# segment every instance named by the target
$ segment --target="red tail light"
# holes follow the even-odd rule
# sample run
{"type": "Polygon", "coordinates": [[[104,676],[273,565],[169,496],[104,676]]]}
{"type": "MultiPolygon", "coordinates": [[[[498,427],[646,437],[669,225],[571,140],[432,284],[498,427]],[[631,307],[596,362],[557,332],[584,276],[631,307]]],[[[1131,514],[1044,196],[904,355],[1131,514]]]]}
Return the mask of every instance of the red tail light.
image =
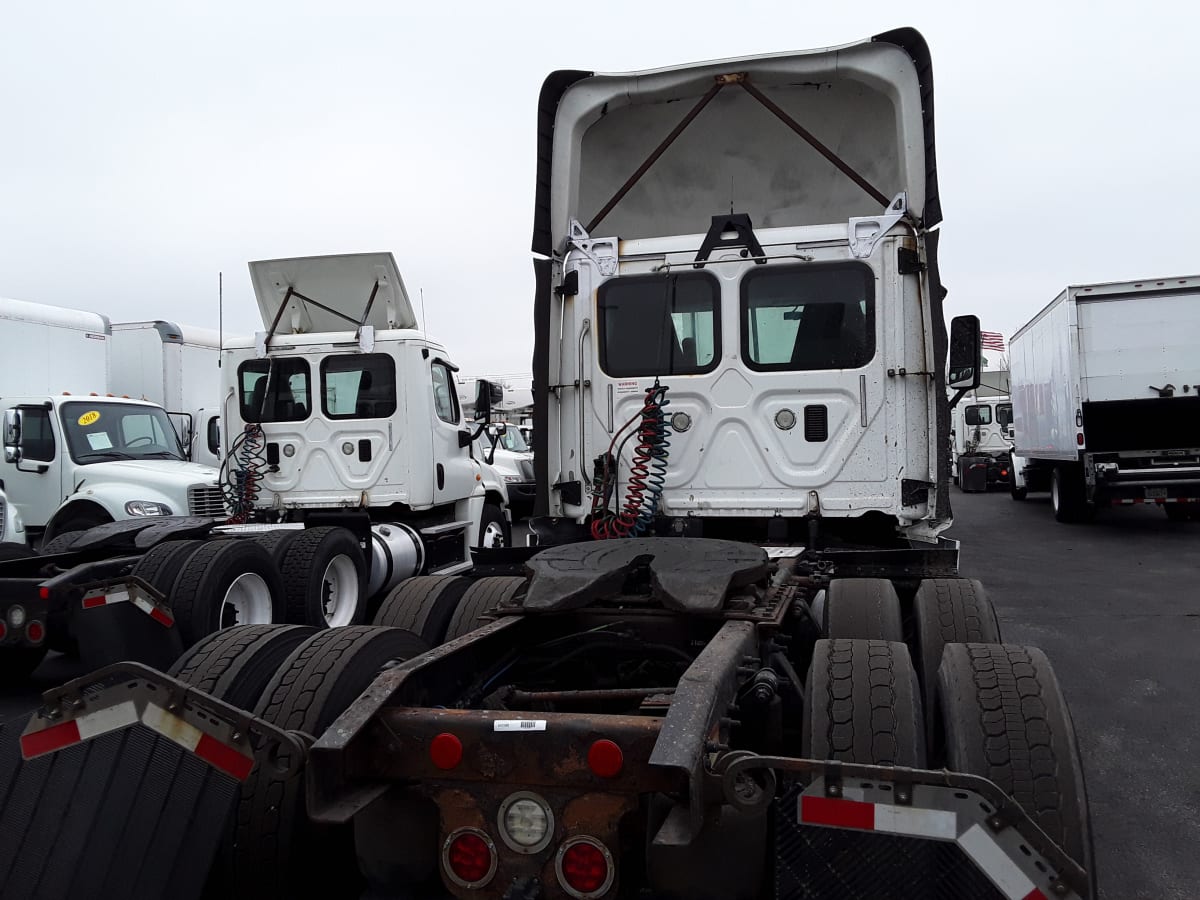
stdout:
{"type": "Polygon", "coordinates": [[[1,617],[0,620],[0,642],[4,639],[7,633],[7,627],[5,623],[1,617]]]}
{"type": "Polygon", "coordinates": [[[479,888],[487,884],[495,874],[497,859],[494,844],[486,834],[475,829],[460,829],[449,836],[444,844],[443,853],[444,864],[447,874],[454,883],[466,888],[479,888]]]}
{"type": "Polygon", "coordinates": [[[443,770],[449,770],[458,766],[462,759],[463,749],[461,741],[453,734],[444,732],[437,735],[431,741],[429,751],[431,760],[436,767],[443,770]]]}
{"type": "Polygon", "coordinates": [[[623,754],[619,746],[611,740],[601,739],[594,742],[590,747],[587,758],[589,767],[596,776],[607,778],[614,777],[619,774],[623,767],[623,754]]]}
{"type": "Polygon", "coordinates": [[[611,855],[601,843],[589,837],[578,837],[569,840],[560,847],[556,861],[556,868],[560,883],[569,895],[580,900],[602,897],[612,885],[614,872],[611,855]]]}
{"type": "Polygon", "coordinates": [[[1077,433],[1077,446],[1084,446],[1084,435],[1081,433],[1077,433]]]}
{"type": "Polygon", "coordinates": [[[50,600],[50,588],[43,586],[39,588],[39,597],[44,600],[50,600]]]}
{"type": "Polygon", "coordinates": [[[33,644],[39,644],[45,639],[45,627],[40,621],[34,620],[29,623],[26,629],[26,636],[33,644]]]}

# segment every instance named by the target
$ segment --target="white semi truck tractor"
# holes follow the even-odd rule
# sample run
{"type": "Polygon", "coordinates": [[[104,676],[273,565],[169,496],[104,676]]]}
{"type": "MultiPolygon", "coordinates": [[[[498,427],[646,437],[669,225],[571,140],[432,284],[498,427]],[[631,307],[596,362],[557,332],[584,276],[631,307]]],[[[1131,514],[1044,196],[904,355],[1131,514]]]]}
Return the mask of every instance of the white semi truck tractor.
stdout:
{"type": "MultiPolygon", "coordinates": [[[[0,818],[30,854],[47,845],[91,873],[101,850],[70,829],[75,805],[122,802],[130,823],[111,844],[137,865],[142,896],[449,898],[460,900],[798,900],[802,898],[1095,898],[1086,794],[1071,720],[1048,658],[1035,648],[1006,643],[982,585],[958,574],[958,544],[942,535],[950,524],[947,387],[968,391],[980,378],[978,319],[956,318],[946,341],[935,229],[939,222],[930,55],[920,34],[905,28],[849,45],[611,75],[576,70],[552,73],[539,98],[535,231],[535,454],[540,512],[529,525],[539,545],[479,556],[470,577],[413,576],[388,596],[371,627],[334,628],[300,638],[283,628],[231,629],[197,644],[168,674],[123,666],[53,691],[19,738],[35,792],[57,803],[33,826],[0,818]],[[97,788],[64,802],[62,784],[94,770],[97,788]],[[140,769],[116,751],[136,739],[153,765],[140,769]]],[[[322,402],[319,371],[363,373],[383,345],[365,333],[336,347],[315,327],[246,347],[236,395],[279,449],[279,483],[308,475],[282,461],[307,449],[326,494],[376,515],[373,502],[339,493],[338,467],[368,468],[389,434],[377,418],[315,423],[294,408],[322,402]]],[[[397,375],[428,385],[440,351],[417,340],[397,375]]],[[[293,516],[305,509],[263,482],[257,504],[293,516]]],[[[283,273],[265,281],[288,307],[288,292],[328,297],[283,273]]],[[[40,870],[20,873],[20,889],[55,897],[40,870]]],[[[382,260],[357,295],[391,276],[382,260]]],[[[468,523],[469,513],[447,498],[445,516],[468,523]]],[[[348,378],[355,401],[364,394],[362,375],[348,378]]],[[[398,497],[383,516],[416,505],[398,497]]],[[[349,410],[340,388],[329,409],[349,410]]]]}

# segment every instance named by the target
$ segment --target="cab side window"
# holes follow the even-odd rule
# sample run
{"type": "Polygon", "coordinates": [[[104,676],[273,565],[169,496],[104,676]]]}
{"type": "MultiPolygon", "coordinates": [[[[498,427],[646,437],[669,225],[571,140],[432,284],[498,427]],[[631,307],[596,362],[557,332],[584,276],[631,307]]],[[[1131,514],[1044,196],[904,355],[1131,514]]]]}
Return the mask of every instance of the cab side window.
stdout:
{"type": "Polygon", "coordinates": [[[456,390],[452,374],[449,368],[443,363],[435,362],[432,366],[432,375],[434,410],[439,419],[453,425],[458,425],[460,421],[460,412],[456,390]]]}
{"type": "Polygon", "coordinates": [[[23,460],[48,462],[55,459],[56,445],[50,422],[50,411],[40,407],[22,407],[21,412],[21,429],[23,452],[23,460]]]}

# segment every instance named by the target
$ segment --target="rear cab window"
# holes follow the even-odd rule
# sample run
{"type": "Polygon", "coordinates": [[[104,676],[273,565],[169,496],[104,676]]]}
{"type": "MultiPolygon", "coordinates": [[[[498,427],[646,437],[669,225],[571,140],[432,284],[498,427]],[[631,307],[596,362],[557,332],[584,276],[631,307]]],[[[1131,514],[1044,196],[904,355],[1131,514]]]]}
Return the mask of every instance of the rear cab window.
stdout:
{"type": "Polygon", "coordinates": [[[874,274],[868,266],[856,263],[840,264],[757,268],[745,274],[741,283],[741,350],[748,367],[762,371],[802,371],[861,368],[875,356],[875,315],[874,274]]]}
{"type": "Polygon", "coordinates": [[[245,361],[238,368],[240,414],[243,421],[264,423],[305,421],[312,410],[309,365],[306,360],[285,357],[245,361]]]}
{"type": "Polygon", "coordinates": [[[322,400],[324,415],[332,419],[371,419],[392,417],[397,407],[397,391],[394,359],[385,354],[358,354],[328,357],[321,362],[322,400]]]}
{"type": "Polygon", "coordinates": [[[990,405],[982,404],[978,404],[966,407],[964,413],[965,423],[970,426],[990,425],[992,422],[992,410],[990,405]]]}
{"type": "Polygon", "coordinates": [[[703,374],[716,368],[721,350],[719,323],[719,285],[712,276],[704,273],[620,277],[607,281],[600,287],[598,299],[599,355],[600,366],[607,375],[614,377],[703,374]]]}
{"type": "Polygon", "coordinates": [[[1003,403],[996,406],[996,418],[999,425],[1004,429],[1013,422],[1012,403],[1003,403]]]}

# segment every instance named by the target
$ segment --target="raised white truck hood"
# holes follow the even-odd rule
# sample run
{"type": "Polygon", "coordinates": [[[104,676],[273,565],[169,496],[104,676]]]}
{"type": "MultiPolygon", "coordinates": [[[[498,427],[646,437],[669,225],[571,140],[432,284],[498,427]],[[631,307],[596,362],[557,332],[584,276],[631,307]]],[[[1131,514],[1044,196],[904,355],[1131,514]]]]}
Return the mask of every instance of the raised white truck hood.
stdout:
{"type": "Polygon", "coordinates": [[[900,192],[906,193],[908,215],[928,228],[940,221],[935,172],[929,51],[918,32],[903,28],[865,41],[826,49],[759,56],[618,75],[560,70],[546,79],[540,99],[538,188],[533,250],[546,256],[561,251],[574,219],[591,235],[632,239],[706,232],[712,217],[726,212],[747,213],[755,228],[836,223],[881,213],[900,192]],[[683,122],[688,123],[630,187],[629,181],[683,122]],[[796,125],[840,161],[842,168],[797,132],[796,125]]]}
{"type": "Polygon", "coordinates": [[[249,263],[251,279],[265,330],[276,334],[305,334],[356,330],[358,325],[367,325],[379,330],[416,328],[416,319],[393,254],[380,252],[254,261],[249,263]]]}

